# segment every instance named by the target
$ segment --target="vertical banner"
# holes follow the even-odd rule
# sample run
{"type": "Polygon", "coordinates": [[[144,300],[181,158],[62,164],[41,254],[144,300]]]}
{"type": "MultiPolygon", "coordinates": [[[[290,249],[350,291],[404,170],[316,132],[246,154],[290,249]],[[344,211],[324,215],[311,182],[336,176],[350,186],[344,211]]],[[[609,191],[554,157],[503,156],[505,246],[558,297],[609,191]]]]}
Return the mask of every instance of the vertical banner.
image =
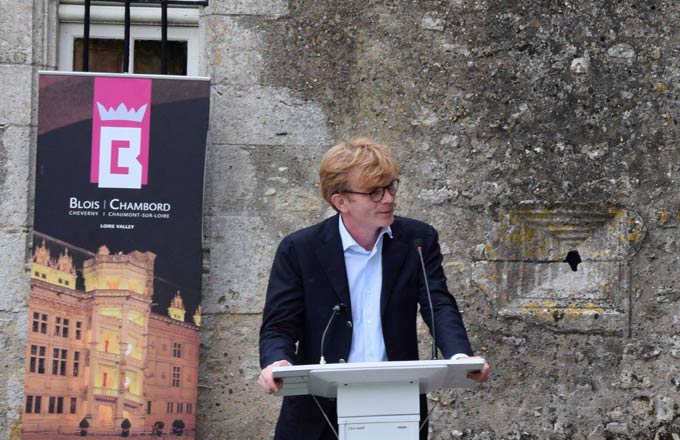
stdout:
{"type": "Polygon", "coordinates": [[[29,307],[23,425],[23,439],[129,436],[141,438],[174,434],[182,438],[195,438],[199,337],[201,321],[202,213],[205,149],[208,123],[210,82],[206,79],[151,76],[74,74],[41,72],[40,81],[35,207],[29,307]]]}

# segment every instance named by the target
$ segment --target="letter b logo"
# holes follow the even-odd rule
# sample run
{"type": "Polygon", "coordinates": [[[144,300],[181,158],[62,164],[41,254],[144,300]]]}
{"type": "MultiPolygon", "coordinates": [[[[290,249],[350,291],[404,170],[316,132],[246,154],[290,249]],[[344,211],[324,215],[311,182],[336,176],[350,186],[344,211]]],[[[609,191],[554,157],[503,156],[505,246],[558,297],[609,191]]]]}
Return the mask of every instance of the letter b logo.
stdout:
{"type": "Polygon", "coordinates": [[[93,127],[91,175],[90,180],[102,188],[118,188],[139,189],[148,182],[148,169],[150,112],[151,80],[123,78],[96,78],[94,92],[93,127]]]}

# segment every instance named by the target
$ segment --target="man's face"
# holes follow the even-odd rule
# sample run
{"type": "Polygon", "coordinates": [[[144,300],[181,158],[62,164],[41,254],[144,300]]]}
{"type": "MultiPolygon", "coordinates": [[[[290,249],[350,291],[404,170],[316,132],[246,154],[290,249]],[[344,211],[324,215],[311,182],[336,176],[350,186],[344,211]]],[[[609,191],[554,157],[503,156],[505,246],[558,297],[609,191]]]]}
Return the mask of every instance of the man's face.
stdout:
{"type": "MultiPolygon", "coordinates": [[[[386,189],[381,201],[373,201],[369,195],[350,193],[343,194],[344,202],[341,211],[345,225],[350,231],[354,228],[365,229],[363,230],[378,229],[390,225],[394,222],[395,195],[393,195],[386,189]]],[[[389,177],[375,186],[367,186],[361,182],[360,177],[356,171],[352,171],[348,176],[348,190],[353,191],[369,193],[375,189],[389,185],[394,179],[394,177],[389,177]]]]}

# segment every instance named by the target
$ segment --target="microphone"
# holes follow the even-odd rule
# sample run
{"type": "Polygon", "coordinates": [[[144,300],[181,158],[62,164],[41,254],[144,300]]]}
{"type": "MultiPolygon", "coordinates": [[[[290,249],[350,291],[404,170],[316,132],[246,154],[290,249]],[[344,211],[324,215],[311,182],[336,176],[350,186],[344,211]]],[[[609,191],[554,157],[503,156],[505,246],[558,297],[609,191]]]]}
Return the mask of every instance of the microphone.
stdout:
{"type": "Polygon", "coordinates": [[[419,238],[414,240],[414,245],[416,249],[419,256],[420,261],[429,305],[431,318],[432,347],[432,359],[435,360],[439,357],[437,355],[436,336],[436,330],[434,314],[432,300],[429,287],[427,274],[422,253],[423,245],[423,240],[419,238]]]}
{"type": "Polygon", "coordinates": [[[320,352],[321,354],[319,364],[323,365],[327,363],[324,357],[324,345],[326,334],[329,329],[331,324],[337,315],[341,313],[346,309],[346,305],[342,303],[335,305],[332,309],[332,314],[330,318],[322,335],[321,342],[320,352]]]}

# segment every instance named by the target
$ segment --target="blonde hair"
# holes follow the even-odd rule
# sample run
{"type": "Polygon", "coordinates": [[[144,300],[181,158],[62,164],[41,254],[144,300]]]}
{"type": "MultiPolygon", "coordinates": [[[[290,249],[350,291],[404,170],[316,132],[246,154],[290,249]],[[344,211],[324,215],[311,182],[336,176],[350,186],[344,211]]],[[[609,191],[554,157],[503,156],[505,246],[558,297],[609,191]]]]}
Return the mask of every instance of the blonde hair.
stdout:
{"type": "Polygon", "coordinates": [[[399,167],[387,147],[375,143],[367,138],[358,138],[351,141],[342,141],[327,151],[322,160],[319,173],[320,179],[320,190],[324,199],[332,206],[331,198],[333,194],[352,189],[347,186],[349,172],[357,170],[361,184],[367,187],[374,187],[380,185],[388,179],[398,177],[399,167]]]}

